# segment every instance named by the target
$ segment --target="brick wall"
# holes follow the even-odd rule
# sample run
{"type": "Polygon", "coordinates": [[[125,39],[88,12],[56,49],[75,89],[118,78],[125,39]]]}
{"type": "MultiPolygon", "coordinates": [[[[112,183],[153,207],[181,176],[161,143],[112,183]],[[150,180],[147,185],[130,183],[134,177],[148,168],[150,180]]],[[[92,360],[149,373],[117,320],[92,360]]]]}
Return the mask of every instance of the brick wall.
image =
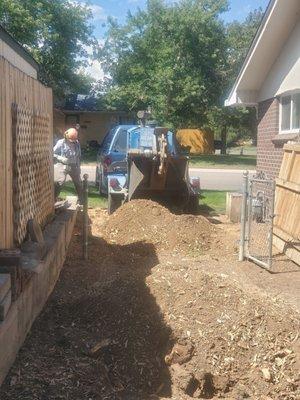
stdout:
{"type": "Polygon", "coordinates": [[[264,171],[268,177],[273,178],[278,176],[282,160],[283,152],[283,143],[274,144],[272,141],[279,133],[279,99],[275,98],[259,103],[258,108],[258,126],[257,149],[257,171],[264,171]]]}

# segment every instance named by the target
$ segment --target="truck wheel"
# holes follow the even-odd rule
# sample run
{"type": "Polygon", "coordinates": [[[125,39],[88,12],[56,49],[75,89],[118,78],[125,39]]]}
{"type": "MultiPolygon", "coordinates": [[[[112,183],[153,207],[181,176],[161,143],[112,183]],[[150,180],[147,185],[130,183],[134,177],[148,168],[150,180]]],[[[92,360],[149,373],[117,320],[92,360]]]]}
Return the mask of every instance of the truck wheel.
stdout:
{"type": "Polygon", "coordinates": [[[113,196],[110,192],[108,195],[108,214],[110,215],[114,213],[122,204],[122,200],[121,196],[113,196]]]}

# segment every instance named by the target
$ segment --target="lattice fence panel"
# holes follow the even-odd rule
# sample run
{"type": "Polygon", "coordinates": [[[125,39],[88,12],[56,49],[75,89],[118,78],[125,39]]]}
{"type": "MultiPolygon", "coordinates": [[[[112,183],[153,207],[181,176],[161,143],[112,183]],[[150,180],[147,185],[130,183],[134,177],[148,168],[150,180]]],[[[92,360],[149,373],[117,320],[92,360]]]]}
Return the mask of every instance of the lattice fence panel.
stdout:
{"type": "Polygon", "coordinates": [[[29,219],[34,218],[38,221],[40,225],[44,226],[53,213],[54,198],[53,191],[53,178],[51,170],[52,163],[51,156],[51,140],[50,119],[49,115],[35,113],[31,110],[14,105],[12,109],[13,126],[13,146],[14,182],[13,204],[14,206],[14,239],[16,244],[21,244],[26,235],[27,223],[29,219]]]}

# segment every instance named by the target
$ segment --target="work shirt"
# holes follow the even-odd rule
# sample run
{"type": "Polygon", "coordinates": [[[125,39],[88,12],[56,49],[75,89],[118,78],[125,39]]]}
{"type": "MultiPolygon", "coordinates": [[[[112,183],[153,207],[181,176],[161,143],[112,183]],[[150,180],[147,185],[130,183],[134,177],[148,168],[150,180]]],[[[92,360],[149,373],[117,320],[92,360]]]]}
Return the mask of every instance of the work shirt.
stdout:
{"type": "Polygon", "coordinates": [[[78,140],[76,142],[72,142],[65,139],[59,139],[55,146],[53,150],[55,155],[56,155],[67,158],[69,162],[68,164],[75,165],[73,166],[80,167],[81,149],[80,144],[78,140]]]}

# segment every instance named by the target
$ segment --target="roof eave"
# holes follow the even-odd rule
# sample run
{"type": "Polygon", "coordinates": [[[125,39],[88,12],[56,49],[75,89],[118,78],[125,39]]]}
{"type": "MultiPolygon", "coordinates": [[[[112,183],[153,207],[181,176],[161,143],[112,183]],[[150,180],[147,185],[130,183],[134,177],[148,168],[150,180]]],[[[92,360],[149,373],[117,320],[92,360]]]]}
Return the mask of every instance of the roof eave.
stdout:
{"type": "Polygon", "coordinates": [[[225,107],[239,108],[240,107],[254,107],[258,106],[258,103],[256,102],[241,102],[235,101],[237,102],[231,102],[230,99],[226,99],[224,105],[225,103],[225,107]]]}
{"type": "MultiPolygon", "coordinates": [[[[259,39],[273,8],[274,4],[275,4],[276,0],[270,0],[260,25],[257,30],[256,34],[253,39],[247,54],[240,71],[228,98],[225,102],[225,106],[230,106],[234,107],[238,105],[237,104],[246,106],[246,103],[230,103],[229,99],[236,95],[237,89],[243,75],[250,59],[259,39]]],[[[256,104],[258,103],[253,103],[256,104]]]]}

